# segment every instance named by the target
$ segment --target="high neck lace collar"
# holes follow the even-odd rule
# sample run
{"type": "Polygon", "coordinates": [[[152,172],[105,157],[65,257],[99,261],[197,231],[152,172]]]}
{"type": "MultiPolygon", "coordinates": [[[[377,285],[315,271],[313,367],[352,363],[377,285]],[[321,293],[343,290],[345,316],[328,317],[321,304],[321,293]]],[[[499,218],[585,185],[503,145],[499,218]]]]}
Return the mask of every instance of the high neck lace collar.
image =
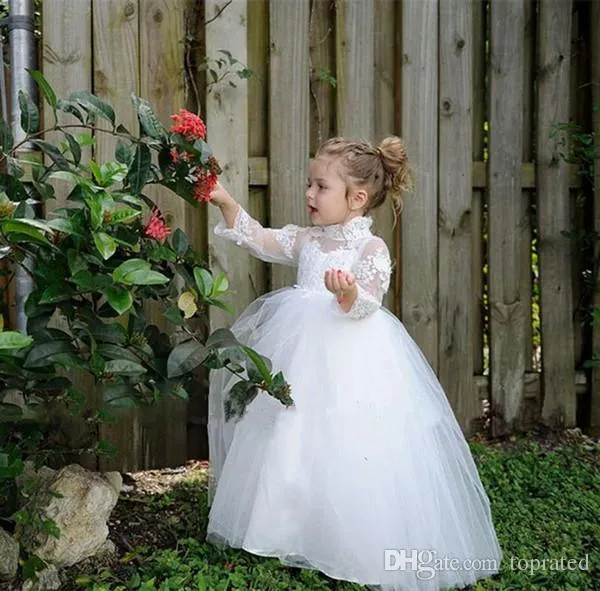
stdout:
{"type": "Polygon", "coordinates": [[[369,216],[358,216],[343,224],[334,224],[322,226],[315,226],[313,227],[317,235],[326,237],[335,240],[357,240],[371,235],[370,228],[374,220],[369,216]]]}

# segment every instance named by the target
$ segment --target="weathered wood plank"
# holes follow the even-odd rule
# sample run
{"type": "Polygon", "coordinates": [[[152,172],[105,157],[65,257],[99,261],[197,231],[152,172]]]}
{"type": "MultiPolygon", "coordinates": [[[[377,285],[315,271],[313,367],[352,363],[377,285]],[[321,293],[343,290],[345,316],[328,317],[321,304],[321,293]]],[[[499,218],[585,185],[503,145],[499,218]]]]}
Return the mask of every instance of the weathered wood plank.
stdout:
{"type": "MultiPolygon", "coordinates": [[[[181,42],[185,32],[184,21],[185,0],[146,0],[140,4],[139,32],[140,48],[140,95],[151,102],[158,117],[168,129],[171,123],[170,116],[184,106],[184,46],[181,42]]],[[[154,467],[175,466],[183,464],[187,458],[187,402],[169,397],[142,414],[142,434],[144,467],[154,467]]],[[[186,216],[198,216],[198,211],[168,190],[157,187],[148,187],[145,192],[163,212],[171,216],[173,228],[185,228],[186,216]]],[[[149,306],[152,322],[169,334],[175,327],[164,318],[162,309],[157,305],[149,306]]]]}
{"type": "Polygon", "coordinates": [[[540,3],[539,20],[539,59],[536,112],[537,126],[537,206],[539,225],[539,247],[541,300],[542,370],[544,399],[541,418],[554,427],[572,427],[575,423],[576,403],[574,385],[574,334],[572,320],[572,306],[570,240],[560,233],[570,227],[570,203],[567,176],[563,160],[559,155],[559,138],[550,139],[554,126],[559,122],[567,122],[569,115],[569,59],[571,24],[571,2],[563,0],[544,0],[540,3]]]}
{"type": "MultiPolygon", "coordinates": [[[[600,368],[593,368],[591,378],[591,393],[590,426],[596,430],[600,429],[600,368]]],[[[600,81],[600,35],[592,35],[591,60],[591,79],[600,81]]],[[[594,229],[600,233],[600,167],[597,162],[595,169],[594,184],[594,229]]],[[[599,323],[594,323],[592,335],[592,345],[595,350],[600,349],[600,327],[599,323]]],[[[593,127],[596,138],[600,138],[600,109],[596,109],[593,113],[593,127]]],[[[600,3],[592,3],[591,11],[591,22],[600,22],[600,3]]],[[[592,103],[600,106],[600,85],[596,84],[592,88],[592,103]]],[[[593,305],[600,308],[600,293],[596,292],[594,298],[593,305]]],[[[595,257],[600,256],[600,244],[596,243],[595,257]]]]}
{"type": "MultiPolygon", "coordinates": [[[[265,157],[268,153],[268,108],[269,92],[267,83],[268,77],[268,65],[269,43],[268,29],[269,19],[269,8],[267,0],[255,0],[248,2],[248,16],[248,67],[256,74],[248,78],[249,151],[249,163],[253,162],[253,157],[265,157]]],[[[269,265],[251,256],[248,264],[251,286],[251,296],[256,297],[267,292],[270,274],[269,265]]],[[[264,223],[267,219],[268,205],[268,190],[266,181],[262,187],[252,186],[249,191],[249,211],[252,216],[264,223]]],[[[264,173],[268,180],[268,165],[266,157],[264,173]]],[[[249,177],[253,173],[249,168],[249,177]]]]}
{"type": "Polygon", "coordinates": [[[335,103],[336,95],[334,85],[338,84],[335,78],[336,67],[335,60],[335,15],[333,10],[334,4],[331,0],[313,0],[310,15],[310,92],[311,96],[310,111],[310,155],[314,154],[322,142],[335,135],[335,103]]]}
{"type": "MultiPolygon", "coordinates": [[[[248,210],[248,89],[246,80],[238,80],[234,89],[225,78],[211,87],[206,99],[206,115],[208,131],[208,140],[224,171],[220,181],[242,206],[248,210]]],[[[247,63],[247,4],[245,0],[235,0],[222,10],[227,2],[223,0],[208,0],[206,4],[206,53],[209,58],[217,57],[218,49],[226,49],[242,63],[247,63]],[[220,16],[212,20],[221,11],[220,16]]],[[[209,234],[208,238],[210,267],[213,273],[225,272],[230,282],[234,305],[239,313],[251,302],[252,296],[248,270],[249,254],[232,243],[213,235],[212,228],[223,218],[217,207],[211,207],[208,212],[209,234]]],[[[212,330],[233,324],[234,318],[213,307],[210,312],[212,330]]]]}
{"type": "MultiPolygon", "coordinates": [[[[374,74],[374,141],[379,142],[385,137],[397,134],[395,122],[396,118],[394,97],[395,89],[395,62],[396,8],[393,0],[374,0],[374,35],[375,39],[374,52],[375,69],[374,74]]],[[[395,262],[395,242],[397,238],[397,227],[393,226],[394,220],[392,201],[388,199],[380,208],[374,211],[374,231],[384,239],[395,262]]],[[[390,289],[384,298],[383,305],[390,310],[395,310],[394,290],[390,289]]],[[[390,285],[394,285],[397,266],[395,265],[390,285]]]]}
{"type": "MultiPolygon", "coordinates": [[[[473,369],[475,373],[484,373],[484,365],[490,360],[484,361],[484,316],[486,307],[484,303],[484,256],[483,205],[485,197],[484,192],[480,189],[473,189],[471,206],[472,210],[472,247],[472,307],[473,369]]],[[[472,3],[473,41],[473,78],[472,153],[473,162],[483,161],[485,145],[485,129],[486,91],[485,87],[486,65],[485,53],[486,35],[485,5],[482,0],[477,0],[472,3]]],[[[471,165],[473,176],[475,167],[471,165]]]]}
{"type": "MultiPolygon", "coordinates": [[[[541,374],[538,372],[526,372],[524,375],[524,397],[527,399],[532,399],[541,400],[541,374]]],[[[489,380],[489,376],[483,375],[475,375],[474,378],[479,398],[482,401],[488,398],[489,380]]],[[[577,396],[585,395],[588,390],[587,376],[584,371],[576,371],[574,379],[574,386],[577,396]]]]}
{"type": "MultiPolygon", "coordinates": [[[[304,194],[305,182],[309,153],[309,38],[310,0],[294,0],[294,2],[269,2],[270,29],[269,134],[270,219],[272,227],[280,227],[289,223],[308,226],[308,218],[304,194]]],[[[272,265],[272,289],[295,283],[297,270],[282,265],[272,265]]]]}
{"type": "MultiPolygon", "coordinates": [[[[535,38],[536,15],[535,6],[535,0],[524,0],[524,45],[523,78],[524,82],[523,103],[523,131],[522,162],[530,162],[533,158],[534,89],[536,57],[535,38]]],[[[533,356],[534,352],[533,341],[533,328],[532,307],[533,303],[532,276],[532,235],[531,212],[530,204],[533,191],[524,188],[521,201],[522,213],[521,236],[523,252],[529,254],[521,259],[521,292],[523,301],[528,303],[525,309],[526,320],[525,325],[525,355],[526,371],[534,371],[533,356]]]]}
{"type": "MultiPolygon", "coordinates": [[[[58,97],[66,98],[74,90],[92,90],[92,49],[90,41],[92,35],[91,0],[47,0],[44,4],[42,14],[43,40],[42,51],[42,68],[44,75],[53,87],[58,97]]],[[[101,393],[96,390],[91,377],[71,376],[75,386],[87,394],[88,405],[98,407],[102,402],[101,393]]],[[[53,183],[55,190],[56,200],[46,202],[44,206],[46,216],[56,208],[64,206],[68,190],[66,184],[57,181],[53,183]]],[[[98,468],[98,457],[84,454],[76,460],[86,468],[94,470],[98,468]]],[[[44,128],[50,127],[54,123],[52,114],[47,108],[43,112],[44,128]]],[[[60,112],[59,121],[68,124],[79,123],[74,117],[60,112]]],[[[59,139],[57,134],[46,138],[52,141],[59,139]]],[[[90,155],[89,149],[84,149],[84,158],[90,155]]],[[[81,425],[81,433],[85,433],[85,427],[81,425]]],[[[75,434],[71,434],[72,440],[76,439],[75,434]]]]}
{"type": "MultiPolygon", "coordinates": [[[[112,104],[122,123],[130,130],[136,130],[137,120],[130,96],[132,92],[139,94],[139,19],[137,3],[125,2],[118,0],[106,0],[93,3],[93,37],[94,89],[95,93],[112,104]]],[[[140,469],[144,466],[142,434],[142,411],[135,410],[123,415],[118,422],[101,425],[100,437],[113,442],[117,445],[119,454],[113,458],[101,458],[99,467],[103,470],[117,469],[125,472],[140,469]]],[[[100,133],[96,139],[96,157],[99,162],[114,160],[115,139],[108,134],[100,133]]]]}
{"type": "Polygon", "coordinates": [[[522,210],[521,176],[523,101],[524,7],[523,2],[492,2],[490,8],[490,70],[489,74],[490,92],[489,119],[490,123],[488,172],[489,188],[489,243],[490,353],[491,399],[494,416],[491,430],[497,434],[519,421],[523,400],[526,347],[525,343],[528,302],[520,292],[520,284],[522,259],[529,253],[523,252],[520,227],[522,210]]]}
{"type": "MultiPolygon", "coordinates": [[[[249,184],[252,186],[267,186],[269,183],[269,165],[268,158],[264,157],[251,157],[248,162],[249,174],[249,184]]],[[[488,185],[487,162],[475,160],[472,166],[472,186],[474,190],[486,189],[488,185]]],[[[536,185],[535,177],[536,173],[534,163],[529,162],[521,164],[521,189],[535,189],[536,185]]],[[[578,173],[578,165],[571,164],[566,167],[569,186],[572,189],[582,188],[581,176],[578,173]]]]}
{"type": "Polygon", "coordinates": [[[340,135],[373,141],[374,137],[374,118],[375,114],[374,101],[374,25],[374,0],[336,0],[336,63],[337,85],[337,128],[340,135]]]}
{"type": "Polygon", "coordinates": [[[438,184],[438,15],[439,1],[433,0],[424,2],[406,1],[402,6],[402,27],[401,120],[401,133],[407,144],[409,158],[416,164],[415,191],[406,196],[404,210],[402,214],[402,320],[436,372],[438,365],[438,263],[437,259],[438,247],[437,237],[438,217],[437,206],[438,184]]]}
{"type": "Polygon", "coordinates": [[[439,82],[441,102],[439,112],[439,252],[439,362],[438,375],[463,431],[470,434],[473,428],[472,422],[480,416],[481,410],[473,378],[473,362],[472,265],[471,183],[472,173],[472,68],[473,56],[472,33],[473,29],[471,3],[460,0],[447,0],[440,4],[439,42],[440,46],[439,82]]]}

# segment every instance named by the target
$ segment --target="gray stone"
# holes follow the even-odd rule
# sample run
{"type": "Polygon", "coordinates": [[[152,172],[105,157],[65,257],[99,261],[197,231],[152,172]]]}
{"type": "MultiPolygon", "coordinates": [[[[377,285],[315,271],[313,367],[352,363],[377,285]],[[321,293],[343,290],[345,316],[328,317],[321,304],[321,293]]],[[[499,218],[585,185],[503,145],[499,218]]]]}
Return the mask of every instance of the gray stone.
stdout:
{"type": "Polygon", "coordinates": [[[61,582],[57,568],[53,565],[50,565],[43,570],[36,572],[37,580],[28,580],[23,583],[22,591],[53,591],[61,588],[61,582]]]}
{"type": "Polygon", "coordinates": [[[54,479],[46,483],[31,502],[29,509],[40,511],[44,518],[53,520],[61,531],[59,539],[23,528],[21,539],[25,548],[34,553],[43,560],[59,567],[70,566],[86,558],[94,555],[104,544],[108,535],[107,521],[118,499],[119,494],[115,487],[117,480],[113,475],[107,479],[103,474],[91,472],[76,464],[72,464],[60,470],[54,479]]]}
{"type": "Polygon", "coordinates": [[[19,545],[10,534],[0,527],[0,580],[12,580],[16,575],[18,567],[19,549],[19,545]]]}

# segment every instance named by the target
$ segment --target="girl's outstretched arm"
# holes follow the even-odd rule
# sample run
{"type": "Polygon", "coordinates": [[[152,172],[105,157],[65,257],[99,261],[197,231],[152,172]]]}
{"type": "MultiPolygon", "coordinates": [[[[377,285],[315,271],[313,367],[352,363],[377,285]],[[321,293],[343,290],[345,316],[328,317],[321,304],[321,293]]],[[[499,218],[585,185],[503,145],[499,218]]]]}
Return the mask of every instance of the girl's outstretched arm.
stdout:
{"type": "Polygon", "coordinates": [[[239,205],[218,182],[211,195],[211,203],[220,208],[224,221],[218,223],[214,229],[215,235],[234,241],[237,245],[246,249],[254,256],[266,262],[283,264],[293,266],[297,264],[300,242],[305,229],[299,226],[290,224],[278,229],[264,228],[258,221],[251,217],[245,209],[239,205]]]}
{"type": "Polygon", "coordinates": [[[388,247],[380,237],[372,237],[363,248],[351,272],[335,269],[330,269],[326,271],[324,278],[326,288],[336,295],[340,308],[348,317],[360,319],[370,315],[381,307],[383,298],[389,287],[392,266],[388,247]]]}

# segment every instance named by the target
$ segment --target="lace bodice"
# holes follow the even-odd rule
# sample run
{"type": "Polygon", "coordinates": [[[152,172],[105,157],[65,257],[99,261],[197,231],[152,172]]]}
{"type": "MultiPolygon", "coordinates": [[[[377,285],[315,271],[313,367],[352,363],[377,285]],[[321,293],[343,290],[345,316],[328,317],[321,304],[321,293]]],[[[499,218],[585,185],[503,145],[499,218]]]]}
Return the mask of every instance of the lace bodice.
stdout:
{"type": "Polygon", "coordinates": [[[380,308],[383,297],[389,286],[391,271],[391,262],[388,248],[383,240],[371,233],[372,218],[363,216],[354,218],[345,224],[306,227],[287,225],[280,229],[265,228],[248,214],[240,205],[233,226],[229,229],[222,221],[213,229],[215,234],[233,241],[264,261],[298,267],[297,286],[307,289],[329,293],[323,281],[326,269],[337,268],[349,271],[355,274],[358,295],[352,307],[346,315],[353,318],[364,318],[380,308]]]}

